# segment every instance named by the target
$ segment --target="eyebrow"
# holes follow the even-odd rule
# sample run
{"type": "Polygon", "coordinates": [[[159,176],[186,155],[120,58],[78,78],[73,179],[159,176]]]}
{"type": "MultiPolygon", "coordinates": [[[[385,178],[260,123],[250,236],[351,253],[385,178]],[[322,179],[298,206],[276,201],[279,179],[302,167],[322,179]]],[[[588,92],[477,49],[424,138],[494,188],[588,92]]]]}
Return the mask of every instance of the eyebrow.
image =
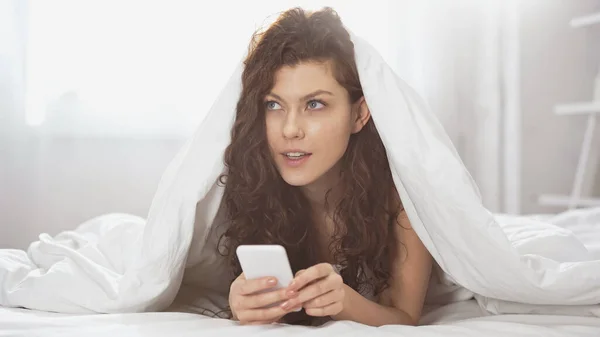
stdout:
{"type": "MultiPolygon", "coordinates": [[[[325,90],[317,90],[304,96],[299,99],[302,101],[304,101],[319,95],[323,94],[327,94],[333,96],[333,93],[330,92],[325,90]]],[[[272,92],[271,91],[268,95],[272,96],[277,99],[281,101],[286,101],[278,95],[272,92]]]]}

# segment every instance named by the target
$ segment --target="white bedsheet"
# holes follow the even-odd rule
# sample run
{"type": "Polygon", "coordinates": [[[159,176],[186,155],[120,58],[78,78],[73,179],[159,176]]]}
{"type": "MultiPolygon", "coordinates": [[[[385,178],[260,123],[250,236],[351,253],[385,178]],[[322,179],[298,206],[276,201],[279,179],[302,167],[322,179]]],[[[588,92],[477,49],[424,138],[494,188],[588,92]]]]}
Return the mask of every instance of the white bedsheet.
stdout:
{"type": "Polygon", "coordinates": [[[559,336],[598,337],[600,333],[600,318],[541,315],[506,315],[486,316],[474,300],[447,305],[423,316],[423,320],[433,325],[415,327],[405,326],[386,326],[378,328],[370,327],[352,322],[332,322],[320,327],[307,327],[283,325],[259,326],[240,326],[237,322],[187,313],[174,312],[119,314],[85,315],[55,314],[29,310],[0,308],[0,337],[10,336],[14,337],[35,336],[43,337],[58,336],[91,336],[130,337],[136,336],[155,337],[171,335],[176,336],[234,336],[238,337],[253,336],[290,336],[294,335],[319,336],[394,336],[421,337],[473,337],[538,336],[550,337],[559,336]]]}

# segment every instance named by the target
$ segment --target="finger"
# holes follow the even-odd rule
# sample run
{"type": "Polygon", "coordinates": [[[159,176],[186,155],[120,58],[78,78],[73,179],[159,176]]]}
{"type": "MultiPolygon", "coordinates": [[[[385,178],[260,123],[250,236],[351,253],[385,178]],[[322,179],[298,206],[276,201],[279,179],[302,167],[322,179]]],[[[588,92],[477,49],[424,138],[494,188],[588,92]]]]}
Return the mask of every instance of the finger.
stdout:
{"type": "Polygon", "coordinates": [[[307,269],[299,275],[295,277],[288,287],[288,290],[294,290],[296,291],[307,285],[309,283],[313,281],[324,277],[333,272],[333,268],[330,264],[326,263],[322,263],[311,267],[307,269]]]}
{"type": "Polygon", "coordinates": [[[249,309],[253,309],[265,307],[275,303],[280,302],[294,298],[299,294],[294,291],[289,291],[285,289],[276,290],[254,295],[245,296],[242,304],[242,308],[249,309]]]}
{"type": "Polygon", "coordinates": [[[324,307],[314,308],[305,309],[306,314],[310,316],[322,317],[323,316],[331,316],[339,314],[342,310],[343,306],[341,302],[335,302],[335,303],[328,305],[324,307]]]}
{"type": "Polygon", "coordinates": [[[295,275],[295,277],[299,275],[304,272],[305,272],[305,269],[302,269],[298,271],[297,272],[295,275]]]}
{"type": "Polygon", "coordinates": [[[257,321],[253,322],[239,322],[243,325],[266,325],[271,323],[271,321],[257,321]]]}
{"type": "Polygon", "coordinates": [[[314,298],[308,301],[303,304],[303,308],[307,309],[314,308],[324,307],[329,305],[343,300],[344,296],[344,288],[338,288],[322,295],[314,298]]]}
{"type": "Polygon", "coordinates": [[[239,292],[242,295],[248,295],[253,294],[259,291],[268,289],[272,288],[277,285],[277,279],[273,277],[264,277],[262,278],[240,281],[239,292]]]}
{"type": "Polygon", "coordinates": [[[282,306],[276,306],[271,308],[257,309],[253,309],[243,310],[238,313],[238,320],[248,322],[263,321],[269,321],[278,319],[289,312],[280,307],[282,306]]]}
{"type": "Polygon", "coordinates": [[[247,321],[249,322],[243,321],[244,322],[240,321],[240,323],[243,325],[266,325],[271,324],[277,321],[280,318],[277,318],[277,319],[261,321],[247,321]]]}
{"type": "Polygon", "coordinates": [[[299,291],[297,297],[290,299],[280,305],[285,309],[288,309],[302,303],[304,303],[320,296],[340,287],[341,282],[341,276],[335,273],[321,280],[307,286],[299,291]]]}
{"type": "Polygon", "coordinates": [[[329,292],[339,287],[341,281],[337,279],[341,277],[336,274],[331,274],[331,275],[319,281],[309,285],[299,291],[297,297],[289,301],[295,301],[292,303],[304,303],[329,292]]]}

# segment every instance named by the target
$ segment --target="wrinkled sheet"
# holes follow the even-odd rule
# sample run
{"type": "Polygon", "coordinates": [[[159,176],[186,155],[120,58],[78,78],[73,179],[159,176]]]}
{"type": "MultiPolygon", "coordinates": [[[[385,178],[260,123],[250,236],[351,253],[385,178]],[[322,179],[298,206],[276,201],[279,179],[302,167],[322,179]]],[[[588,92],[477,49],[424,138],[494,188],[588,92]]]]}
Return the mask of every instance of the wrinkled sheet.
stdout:
{"type": "MultiPolygon", "coordinates": [[[[387,151],[395,184],[414,229],[436,261],[437,270],[428,295],[428,303],[449,303],[473,297],[491,312],[501,313],[543,307],[561,310],[575,306],[596,309],[600,301],[600,256],[590,248],[598,247],[598,242],[587,242],[570,231],[552,224],[557,218],[540,220],[529,217],[511,217],[491,214],[482,204],[478,190],[441,125],[417,93],[399,78],[368,43],[353,34],[357,65],[366,100],[387,151]]],[[[146,219],[125,214],[109,214],[87,221],[74,230],[51,236],[45,233],[25,251],[0,250],[0,305],[67,313],[119,313],[163,310],[171,305],[184,285],[197,285],[194,297],[205,300],[195,303],[214,312],[226,306],[227,283],[222,281],[227,273],[214,250],[215,232],[212,225],[220,215],[219,209],[223,188],[215,183],[224,170],[223,153],[230,140],[230,130],[235,117],[235,107],[240,91],[241,63],[194,134],[169,165],[160,182],[146,219]]]]}

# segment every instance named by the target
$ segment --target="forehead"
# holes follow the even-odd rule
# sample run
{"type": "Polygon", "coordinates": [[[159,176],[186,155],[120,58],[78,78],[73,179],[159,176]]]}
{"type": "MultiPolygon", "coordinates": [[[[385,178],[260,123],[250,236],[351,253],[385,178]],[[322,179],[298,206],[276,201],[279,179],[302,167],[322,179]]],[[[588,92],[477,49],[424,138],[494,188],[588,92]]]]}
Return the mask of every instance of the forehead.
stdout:
{"type": "Polygon", "coordinates": [[[292,66],[282,66],[275,74],[274,81],[273,92],[281,96],[301,96],[305,94],[319,89],[323,90],[327,90],[335,93],[344,90],[344,89],[337,81],[333,73],[333,64],[330,62],[305,62],[292,66]]]}

